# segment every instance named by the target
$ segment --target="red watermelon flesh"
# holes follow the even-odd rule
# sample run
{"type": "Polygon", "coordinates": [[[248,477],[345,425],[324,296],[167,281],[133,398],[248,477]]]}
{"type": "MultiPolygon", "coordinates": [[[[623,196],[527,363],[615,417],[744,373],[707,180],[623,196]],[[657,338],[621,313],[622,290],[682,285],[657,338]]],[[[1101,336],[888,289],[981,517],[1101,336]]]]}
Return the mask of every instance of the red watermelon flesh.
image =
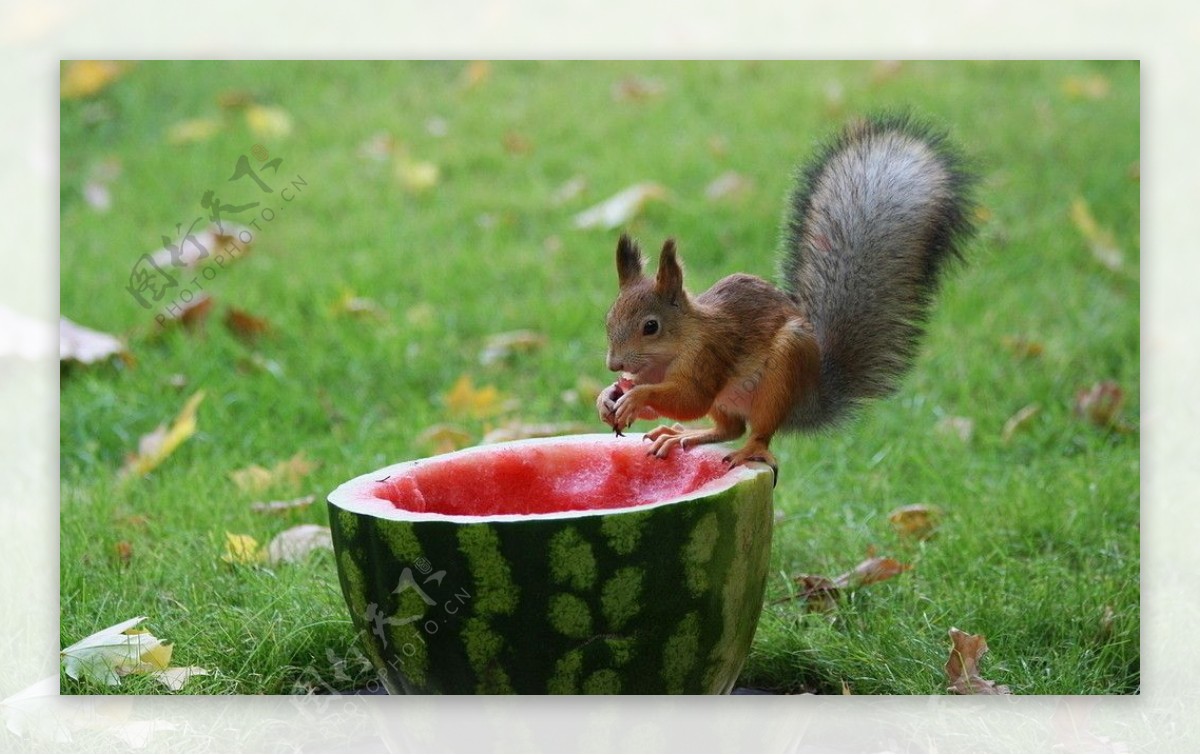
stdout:
{"type": "Polygon", "coordinates": [[[532,515],[571,511],[620,509],[668,501],[704,490],[731,472],[718,449],[687,449],[662,459],[646,454],[647,444],[631,436],[605,442],[569,440],[509,445],[503,449],[484,447],[428,459],[399,468],[369,492],[371,497],[389,502],[397,509],[413,513],[452,516],[532,515]]]}

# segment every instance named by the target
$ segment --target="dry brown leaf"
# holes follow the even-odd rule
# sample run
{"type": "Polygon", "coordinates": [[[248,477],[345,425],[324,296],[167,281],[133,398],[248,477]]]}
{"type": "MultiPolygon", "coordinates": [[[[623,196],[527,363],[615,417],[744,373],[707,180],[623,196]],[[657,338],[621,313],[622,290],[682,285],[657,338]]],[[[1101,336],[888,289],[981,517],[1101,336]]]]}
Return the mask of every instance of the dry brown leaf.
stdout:
{"type": "Polygon", "coordinates": [[[888,514],[888,519],[899,536],[924,540],[932,536],[940,524],[945,512],[939,507],[927,504],[913,504],[897,508],[888,514]]]}
{"type": "Polygon", "coordinates": [[[160,268],[164,269],[170,266],[186,269],[198,267],[202,263],[213,263],[219,254],[222,258],[222,264],[239,259],[249,252],[253,243],[253,234],[248,228],[228,221],[223,221],[222,225],[213,224],[198,232],[192,234],[190,239],[174,238],[176,249],[164,247],[150,254],[151,260],[160,268]]]}
{"type": "Polygon", "coordinates": [[[271,331],[270,323],[266,320],[239,309],[231,307],[227,312],[223,324],[237,337],[246,342],[253,342],[259,337],[271,331]]]}
{"type": "Polygon", "coordinates": [[[463,374],[444,397],[444,403],[452,416],[467,416],[478,419],[494,416],[509,408],[498,390],[490,385],[479,388],[475,388],[470,377],[463,374]]]}
{"type": "Polygon", "coordinates": [[[169,427],[162,425],[140,439],[137,454],[131,456],[118,475],[123,479],[141,477],[157,467],[163,461],[181,444],[195,433],[197,425],[197,410],[206,393],[202,390],[192,395],[169,427]]]}
{"type": "Polygon", "coordinates": [[[1044,353],[1044,345],[1040,342],[1023,336],[1007,335],[1002,337],[1001,342],[1004,347],[1015,357],[1022,359],[1031,359],[1039,357],[1044,353]]]}
{"type": "Polygon", "coordinates": [[[250,510],[260,513],[269,513],[274,514],[305,509],[309,507],[316,499],[316,495],[308,495],[302,497],[289,500],[262,502],[255,502],[250,505],[250,510]]]}
{"type": "Polygon", "coordinates": [[[1099,225],[1093,216],[1090,207],[1084,199],[1077,197],[1071,203],[1071,219],[1088,244],[1095,259],[1110,270],[1117,271],[1121,270],[1124,263],[1122,251],[1116,242],[1113,233],[1108,229],[1099,225]]]}
{"type": "Polygon", "coordinates": [[[129,566],[133,553],[133,545],[127,541],[122,540],[114,544],[114,555],[117,562],[120,566],[129,566]]]}
{"type": "Polygon", "coordinates": [[[904,65],[902,61],[896,60],[880,60],[873,64],[870,75],[872,84],[876,85],[880,85],[892,80],[899,76],[903,69],[904,65]]]}
{"type": "Polygon", "coordinates": [[[504,148],[509,154],[516,155],[523,155],[528,153],[533,149],[533,145],[529,138],[515,131],[508,131],[503,135],[502,142],[504,148]]]}
{"type": "Polygon", "coordinates": [[[529,330],[518,330],[494,334],[489,336],[480,355],[480,363],[485,366],[508,359],[519,353],[531,353],[546,345],[547,339],[545,335],[529,330]]]}
{"type": "Polygon", "coordinates": [[[131,356],[121,340],[112,335],[81,326],[64,317],[60,317],[59,340],[60,362],[74,361],[84,364],[90,364],[115,356],[120,357],[127,362],[131,361],[131,356]]]}
{"type": "Polygon", "coordinates": [[[274,537],[268,544],[265,550],[267,563],[273,565],[284,563],[293,563],[301,561],[314,551],[320,549],[333,550],[330,527],[312,524],[302,524],[285,530],[274,537]]]}
{"type": "Polygon", "coordinates": [[[239,490],[252,493],[259,492],[276,485],[294,487],[317,468],[318,464],[307,459],[305,452],[300,451],[290,458],[275,464],[269,469],[256,464],[230,472],[230,477],[239,490]]]}
{"type": "Polygon", "coordinates": [[[634,75],[623,78],[614,84],[612,91],[613,99],[619,102],[639,102],[662,96],[666,91],[666,85],[660,78],[644,77],[634,75]]]}
{"type": "Polygon", "coordinates": [[[128,70],[130,64],[120,61],[77,60],[66,63],[60,82],[60,98],[65,99],[77,99],[93,96],[109,86],[128,70]]]}
{"type": "Polygon", "coordinates": [[[798,600],[804,600],[809,611],[827,613],[836,609],[840,589],[833,581],[826,577],[815,575],[802,574],[792,577],[797,589],[794,595],[774,600],[775,604],[798,600]]]}
{"type": "Polygon", "coordinates": [[[705,189],[705,196],[708,201],[715,202],[725,200],[741,200],[753,190],[753,182],[744,176],[734,171],[728,171],[712,181],[705,189]]]}
{"type": "Polygon", "coordinates": [[[666,199],[667,190],[657,183],[644,182],[630,186],[606,200],[576,215],[573,220],[574,226],[580,229],[601,229],[610,230],[627,223],[638,215],[648,202],[666,199]]]}
{"type": "Polygon", "coordinates": [[[437,424],[423,430],[415,439],[418,445],[435,455],[452,452],[470,445],[472,437],[468,432],[456,426],[445,424],[437,424]]]}
{"type": "Polygon", "coordinates": [[[1018,411],[1007,420],[1002,431],[1002,440],[1006,442],[1010,441],[1017,433],[1022,431],[1028,427],[1033,419],[1040,411],[1040,405],[1036,404],[1031,404],[1024,407],[1018,411]]]}
{"type": "Polygon", "coordinates": [[[880,557],[872,556],[861,562],[852,570],[837,577],[832,581],[836,587],[858,588],[890,579],[911,569],[911,565],[904,564],[890,557],[880,557]]]}
{"type": "Polygon", "coordinates": [[[1062,92],[1071,99],[1087,99],[1098,100],[1107,97],[1111,89],[1111,83],[1106,77],[1097,74],[1086,76],[1070,76],[1063,79],[1062,84],[1062,92]]]}
{"type": "Polygon", "coordinates": [[[979,673],[978,664],[988,649],[985,638],[981,635],[970,635],[952,627],[948,632],[952,642],[952,648],[944,669],[949,683],[948,691],[959,695],[1006,695],[1011,693],[1008,687],[982,678],[979,673]]]}
{"type": "Polygon", "coordinates": [[[1104,381],[1094,384],[1089,388],[1080,390],[1075,394],[1074,411],[1077,416],[1103,428],[1122,429],[1123,425],[1119,416],[1124,403],[1124,392],[1115,381],[1104,381]]]}
{"type": "Polygon", "coordinates": [[[547,423],[533,423],[514,422],[492,430],[485,435],[481,442],[485,444],[504,442],[521,439],[554,437],[571,434],[586,433],[595,429],[591,424],[575,422],[547,423]]]}
{"type": "Polygon", "coordinates": [[[481,61],[472,61],[464,70],[461,79],[463,87],[467,89],[473,89],[485,83],[490,77],[492,73],[492,62],[479,60],[481,61]]]}

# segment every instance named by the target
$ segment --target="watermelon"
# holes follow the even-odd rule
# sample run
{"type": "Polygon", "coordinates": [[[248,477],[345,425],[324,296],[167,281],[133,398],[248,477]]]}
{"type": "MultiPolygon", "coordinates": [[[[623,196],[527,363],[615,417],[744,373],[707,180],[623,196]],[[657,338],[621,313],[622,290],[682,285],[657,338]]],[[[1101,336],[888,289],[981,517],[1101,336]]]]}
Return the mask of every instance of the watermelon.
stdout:
{"type": "Polygon", "coordinates": [[[342,484],[328,496],[332,535],[341,587],[354,624],[385,687],[392,693],[729,693],[746,658],[762,606],[773,521],[771,469],[761,465],[728,468],[722,459],[729,451],[713,446],[679,449],[666,460],[646,455],[646,445],[636,436],[584,435],[501,443],[389,466],[342,484]]]}

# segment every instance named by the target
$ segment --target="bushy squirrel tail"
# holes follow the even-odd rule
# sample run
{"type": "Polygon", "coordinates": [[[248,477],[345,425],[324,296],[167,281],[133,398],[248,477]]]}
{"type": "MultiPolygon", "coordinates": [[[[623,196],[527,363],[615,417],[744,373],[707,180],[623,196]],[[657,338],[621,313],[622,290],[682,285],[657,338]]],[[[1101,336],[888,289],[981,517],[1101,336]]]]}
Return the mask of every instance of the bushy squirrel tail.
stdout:
{"type": "Polygon", "coordinates": [[[788,206],[783,239],[782,267],[785,288],[812,321],[821,356],[818,396],[796,408],[788,424],[800,429],[815,430],[844,420],[862,401],[895,393],[903,375],[912,365],[942,270],[951,258],[961,257],[961,246],[973,231],[971,194],[976,179],[944,134],[903,114],[857,120],[817,153],[816,159],[800,172],[788,206]]]}

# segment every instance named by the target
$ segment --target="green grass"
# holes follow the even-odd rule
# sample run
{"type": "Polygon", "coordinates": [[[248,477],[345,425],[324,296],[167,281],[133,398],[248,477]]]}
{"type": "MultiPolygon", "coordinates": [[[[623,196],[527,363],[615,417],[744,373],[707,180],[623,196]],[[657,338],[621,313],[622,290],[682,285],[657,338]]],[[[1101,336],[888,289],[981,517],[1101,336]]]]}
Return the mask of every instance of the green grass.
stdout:
{"type": "MultiPolygon", "coordinates": [[[[250,512],[252,501],[326,492],[345,480],[390,462],[429,454],[415,436],[435,422],[455,421],[477,436],[502,419],[592,422],[591,399],[567,400],[581,376],[605,381],[603,316],[615,291],[614,232],[574,230],[572,215],[638,180],[658,181],[672,193],[627,226],[652,249],[668,234],[678,238],[693,292],[736,270],[773,277],[781,208],[792,165],[848,116],[903,106],[946,126],[980,166],[985,219],[965,266],[953,271],[938,301],[920,359],[901,392],[833,435],[775,438],[782,467],[768,600],[786,597],[793,573],[839,575],[875,549],[914,565],[904,576],[845,595],[833,613],[809,613],[796,601],[767,605],[741,683],[770,689],[865,694],[940,694],[951,625],[989,638],[983,673],[1022,694],[1115,694],[1139,690],[1139,183],[1139,72],[1136,63],[913,63],[886,77],[869,63],[498,63],[477,87],[465,87],[465,63],[140,63],[93,99],[64,101],[61,113],[61,309],[77,323],[126,336],[137,364],[69,368],[61,387],[61,644],[136,615],[149,615],[148,629],[176,643],[174,663],[213,669],[185,689],[194,693],[285,693],[323,682],[347,690],[367,683],[329,553],[273,569],[231,568],[220,561],[226,531],[267,540],[288,525],[327,520],[323,504],[278,518],[250,512]],[[236,160],[258,141],[283,160],[278,176],[302,176],[308,185],[262,231],[254,253],[202,283],[216,298],[215,314],[200,333],[162,332],[125,290],[132,265],[180,223],[202,214],[200,195],[214,188],[226,203],[261,199],[249,183],[226,183],[236,160]],[[146,478],[121,485],[116,473],[140,436],[173,417],[190,394],[205,389],[197,433],[146,478]],[[406,192],[389,165],[360,157],[359,145],[380,131],[392,134],[413,158],[438,164],[442,181],[424,195],[406,192]],[[519,400],[519,409],[492,420],[451,420],[441,397],[463,374],[519,400]],[[1105,431],[1072,416],[1073,394],[1099,380],[1116,380],[1125,391],[1130,434],[1105,431]],[[270,466],[301,451],[321,465],[298,486],[242,493],[228,474],[251,464],[270,466]],[[284,139],[256,136],[217,100],[234,91],[290,112],[295,130],[284,139]],[[914,546],[893,534],[887,512],[916,501],[937,504],[948,513],[935,539],[914,546]],[[525,327],[547,335],[547,348],[485,368],[477,357],[488,334],[525,327]],[[1117,273],[1097,263],[1069,212],[1080,197],[1126,255],[1117,273]],[[81,199],[89,171],[108,157],[121,161],[110,213],[97,213],[81,199]],[[274,333],[249,348],[220,325],[230,305],[270,319],[274,333]],[[205,142],[172,146],[164,135],[177,121],[208,116],[225,119],[225,129],[205,142]],[[738,201],[708,202],[703,187],[728,169],[749,177],[754,189],[738,201]],[[337,315],[331,307],[345,291],[375,300],[388,314],[381,324],[337,315]],[[613,86],[631,74],[660,80],[663,92],[641,101],[614,101],[613,86]],[[1063,82],[1099,76],[1112,85],[1101,98],[1071,96],[1063,82]],[[976,431],[967,443],[936,431],[944,416],[970,416],[976,431]],[[1041,412],[1008,442],[1000,438],[1006,418],[1033,402],[1041,412]],[[587,193],[556,207],[554,190],[576,174],[588,179],[587,193]],[[1041,356],[1020,359],[1003,345],[1008,335],[1042,343],[1041,356]],[[529,141],[525,153],[505,149],[506,133],[529,141]],[[119,541],[132,547],[128,564],[115,556],[119,541]],[[446,135],[430,133],[429,119],[444,119],[446,135]]],[[[156,684],[130,676],[114,691],[63,678],[64,693],[158,692],[156,684]]]]}

